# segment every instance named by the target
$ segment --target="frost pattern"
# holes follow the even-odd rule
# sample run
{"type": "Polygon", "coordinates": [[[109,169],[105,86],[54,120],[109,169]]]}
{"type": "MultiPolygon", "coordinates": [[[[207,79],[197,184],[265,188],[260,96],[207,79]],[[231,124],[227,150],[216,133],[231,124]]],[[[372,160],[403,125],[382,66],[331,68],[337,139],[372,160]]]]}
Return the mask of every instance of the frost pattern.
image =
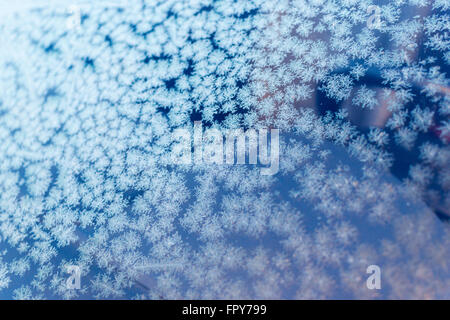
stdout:
{"type": "Polygon", "coordinates": [[[67,30],[68,13],[63,6],[33,6],[5,14],[0,25],[0,63],[0,296],[20,299],[65,298],[207,299],[220,298],[449,298],[450,242],[448,225],[440,220],[448,219],[450,204],[450,123],[448,67],[450,55],[448,1],[390,1],[380,5],[382,28],[374,30],[367,27],[369,1],[281,0],[200,1],[133,1],[124,5],[85,5],[79,27],[67,30]],[[253,166],[171,165],[168,161],[172,132],[196,120],[218,129],[275,127],[283,130],[279,173],[274,177],[261,176],[253,166]],[[366,266],[373,264],[382,266],[383,292],[366,290],[366,266]],[[66,289],[67,265],[79,265],[82,270],[82,290],[66,289]]]}

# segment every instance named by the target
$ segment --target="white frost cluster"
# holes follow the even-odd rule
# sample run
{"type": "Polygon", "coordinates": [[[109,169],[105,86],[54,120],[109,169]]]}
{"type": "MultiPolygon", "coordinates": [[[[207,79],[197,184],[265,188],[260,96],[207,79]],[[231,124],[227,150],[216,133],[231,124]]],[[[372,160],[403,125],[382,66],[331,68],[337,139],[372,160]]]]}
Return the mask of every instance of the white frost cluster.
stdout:
{"type": "Polygon", "coordinates": [[[67,22],[71,15],[64,6],[38,6],[3,14],[0,29],[2,44],[0,51],[0,297],[22,299],[66,298],[203,299],[230,298],[450,298],[450,236],[448,226],[433,213],[450,214],[450,121],[448,68],[450,55],[448,1],[390,1],[380,6],[382,28],[367,28],[369,0],[295,0],[145,0],[113,5],[103,2],[82,5],[79,26],[68,29],[67,22]],[[280,172],[275,176],[262,176],[253,165],[168,165],[172,131],[193,123],[196,119],[219,130],[234,128],[280,128],[280,172]],[[366,267],[374,264],[382,267],[383,291],[366,289],[366,267]],[[81,267],[81,289],[71,289],[66,286],[68,265],[81,267]],[[362,113],[372,120],[358,120],[362,113]]]}

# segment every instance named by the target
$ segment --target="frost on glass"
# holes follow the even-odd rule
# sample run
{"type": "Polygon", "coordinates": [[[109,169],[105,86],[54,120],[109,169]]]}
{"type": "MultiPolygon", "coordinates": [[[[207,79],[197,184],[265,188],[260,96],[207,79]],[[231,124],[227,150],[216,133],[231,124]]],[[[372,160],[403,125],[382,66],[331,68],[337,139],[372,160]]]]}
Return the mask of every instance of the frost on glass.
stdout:
{"type": "Polygon", "coordinates": [[[376,1],[276,0],[176,1],[25,2],[17,5],[2,1],[0,63],[0,297],[5,299],[92,298],[104,299],[337,298],[450,298],[450,195],[450,162],[449,15],[450,3],[445,0],[376,1]],[[279,170],[273,175],[261,175],[260,165],[191,163],[178,166],[170,161],[174,130],[192,127],[195,121],[216,130],[276,128],[280,130],[279,170]],[[381,267],[381,289],[370,290],[366,285],[368,266],[381,267]],[[73,270],[81,272],[79,289],[72,280],[73,270]]]}

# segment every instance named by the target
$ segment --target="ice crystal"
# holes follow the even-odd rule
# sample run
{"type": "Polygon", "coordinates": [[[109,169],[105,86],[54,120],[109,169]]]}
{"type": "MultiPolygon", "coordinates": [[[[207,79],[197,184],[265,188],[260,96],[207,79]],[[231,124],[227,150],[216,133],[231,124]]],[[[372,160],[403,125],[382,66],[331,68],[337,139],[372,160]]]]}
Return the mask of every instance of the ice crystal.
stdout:
{"type": "Polygon", "coordinates": [[[450,217],[449,80],[448,1],[415,0],[375,3],[371,1],[285,0],[193,0],[144,1],[127,2],[57,3],[5,4],[0,25],[0,230],[0,297],[17,299],[78,298],[210,299],[215,298],[449,298],[450,240],[447,221],[450,217]],[[280,128],[280,171],[272,176],[261,175],[258,165],[197,164],[175,165],[170,162],[173,131],[190,127],[196,120],[220,132],[236,128],[280,128]],[[376,264],[382,267],[383,290],[368,290],[365,283],[367,266],[376,264]],[[81,289],[67,287],[67,266],[77,266],[81,271],[81,289]],[[371,5],[378,5],[380,17],[372,16],[371,5]],[[368,23],[380,18],[379,26],[368,23]]]}

